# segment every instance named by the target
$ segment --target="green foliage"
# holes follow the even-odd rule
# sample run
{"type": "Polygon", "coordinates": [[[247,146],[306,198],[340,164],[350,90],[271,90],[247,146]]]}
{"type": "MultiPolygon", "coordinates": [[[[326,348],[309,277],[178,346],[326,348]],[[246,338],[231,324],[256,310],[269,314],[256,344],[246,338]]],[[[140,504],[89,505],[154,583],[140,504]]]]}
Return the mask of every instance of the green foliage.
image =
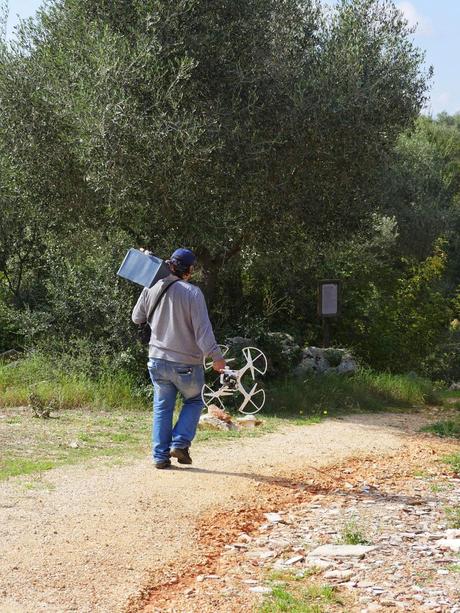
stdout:
{"type": "Polygon", "coordinates": [[[452,313],[449,303],[443,293],[442,278],[446,264],[446,255],[441,245],[437,245],[433,254],[420,263],[401,261],[399,270],[386,270],[384,279],[372,281],[371,285],[372,291],[367,290],[365,295],[360,294],[365,303],[352,312],[352,320],[349,324],[349,334],[344,338],[345,344],[354,346],[361,355],[377,369],[388,369],[394,372],[422,371],[421,362],[433,349],[446,332],[452,313]],[[363,317],[362,306],[367,310],[367,317],[363,317]]]}
{"type": "Polygon", "coordinates": [[[396,217],[399,229],[398,249],[403,255],[421,260],[428,256],[436,239],[441,236],[449,240],[449,255],[453,256],[458,238],[457,234],[460,215],[457,206],[460,188],[460,131],[447,126],[444,121],[436,121],[422,116],[417,122],[414,130],[401,135],[390,160],[391,172],[385,166],[382,178],[386,185],[382,192],[385,207],[388,213],[396,217]]]}
{"type": "Polygon", "coordinates": [[[293,591],[278,586],[274,587],[271,595],[259,609],[259,613],[280,613],[284,612],[297,613],[324,613],[329,610],[329,606],[339,602],[333,587],[325,585],[323,586],[312,585],[305,588],[293,590],[293,591]]]}
{"type": "Polygon", "coordinates": [[[318,278],[341,278],[344,282],[343,316],[333,328],[333,338],[376,368],[434,373],[450,379],[457,375],[457,345],[442,346],[451,312],[449,300],[460,280],[459,153],[459,120],[443,116],[437,121],[417,118],[425,100],[430,73],[423,70],[424,54],[413,45],[409,27],[392,3],[385,0],[345,0],[326,10],[318,0],[224,0],[216,4],[200,0],[113,0],[52,0],[39,11],[37,19],[21,23],[15,42],[0,44],[0,351],[12,347],[43,348],[77,362],[87,361],[86,371],[92,378],[109,363],[140,380],[145,361],[128,320],[138,289],[114,277],[127,246],[146,246],[164,258],[178,245],[192,246],[199,258],[198,281],[206,292],[219,338],[240,333],[264,341],[277,372],[288,371],[300,355],[281,351],[268,340],[270,330],[289,332],[300,344],[317,343],[322,334],[315,310],[318,278]],[[442,355],[443,369],[431,368],[427,355],[442,355]]]}
{"type": "Polygon", "coordinates": [[[330,366],[331,367],[335,367],[339,366],[342,360],[343,356],[343,351],[333,348],[329,348],[324,352],[324,356],[328,362],[330,366]]]}
{"type": "Polygon", "coordinates": [[[300,362],[302,355],[302,350],[292,337],[288,334],[276,332],[260,333],[254,340],[255,346],[261,349],[268,358],[269,363],[268,374],[277,377],[284,376],[290,373],[295,366],[300,362]]]}
{"type": "Polygon", "coordinates": [[[443,459],[444,462],[452,467],[453,471],[457,474],[460,474],[460,453],[456,453],[448,456],[445,456],[443,459]]]}
{"type": "Polygon", "coordinates": [[[426,403],[437,403],[440,399],[435,386],[428,380],[417,377],[374,372],[369,370],[362,369],[351,378],[333,374],[322,377],[312,376],[301,382],[297,379],[287,379],[270,387],[268,393],[267,410],[279,416],[289,416],[326,415],[334,412],[353,411],[373,411],[394,409],[406,407],[421,406],[426,403]]]}
{"type": "Polygon", "coordinates": [[[460,313],[460,293],[458,289],[451,303],[451,307],[454,318],[450,323],[449,328],[444,331],[434,348],[426,357],[423,362],[423,369],[424,373],[432,378],[452,382],[460,381],[460,325],[459,321],[460,313]]]}
{"type": "Polygon", "coordinates": [[[21,336],[18,331],[17,325],[15,323],[15,315],[11,308],[8,307],[7,303],[1,300],[1,293],[0,296],[0,353],[1,353],[10,349],[16,349],[20,347],[21,343],[21,336]]]}
{"type": "Polygon", "coordinates": [[[341,531],[341,542],[345,544],[356,545],[363,544],[361,545],[366,545],[370,544],[356,518],[352,518],[344,525],[341,531]]]}
{"type": "Polygon", "coordinates": [[[146,384],[142,388],[133,376],[122,370],[114,369],[109,365],[99,364],[97,377],[91,376],[71,361],[68,356],[52,361],[47,355],[33,354],[24,359],[8,364],[0,365],[0,407],[29,405],[31,393],[41,406],[53,406],[61,409],[87,407],[95,408],[141,409],[148,406],[152,387],[146,384]]]}
{"type": "Polygon", "coordinates": [[[460,505],[457,505],[453,507],[445,507],[445,511],[450,529],[451,528],[456,529],[460,529],[460,505]]]}
{"type": "Polygon", "coordinates": [[[460,418],[449,420],[442,420],[424,427],[422,429],[423,432],[429,432],[437,435],[441,437],[445,437],[460,438],[460,418]]]}

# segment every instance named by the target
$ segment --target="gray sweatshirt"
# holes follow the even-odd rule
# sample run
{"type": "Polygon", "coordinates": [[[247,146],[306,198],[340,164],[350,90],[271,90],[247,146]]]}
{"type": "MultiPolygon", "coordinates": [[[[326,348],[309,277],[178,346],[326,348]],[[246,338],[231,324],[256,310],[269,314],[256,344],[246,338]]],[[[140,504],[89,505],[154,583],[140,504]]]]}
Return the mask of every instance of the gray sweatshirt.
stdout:
{"type": "MultiPolygon", "coordinates": [[[[199,288],[184,281],[177,281],[166,291],[149,322],[152,330],[149,345],[149,357],[187,364],[198,364],[202,362],[204,356],[215,360],[223,358],[215,339],[203,294],[199,288]]],[[[170,275],[155,284],[152,288],[144,288],[132,312],[132,319],[134,323],[139,324],[147,322],[147,316],[164,286],[178,277],[170,275]]]]}

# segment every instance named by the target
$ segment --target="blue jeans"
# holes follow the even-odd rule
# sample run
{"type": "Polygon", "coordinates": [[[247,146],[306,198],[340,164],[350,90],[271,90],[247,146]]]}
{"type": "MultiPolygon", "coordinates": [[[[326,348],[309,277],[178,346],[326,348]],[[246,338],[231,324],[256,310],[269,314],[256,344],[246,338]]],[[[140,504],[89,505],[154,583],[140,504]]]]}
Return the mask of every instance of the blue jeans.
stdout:
{"type": "Polygon", "coordinates": [[[204,371],[202,365],[189,365],[150,357],[148,364],[149,374],[154,387],[152,440],[153,458],[156,463],[169,459],[170,448],[185,448],[190,446],[195,434],[203,406],[201,395],[202,387],[204,383],[204,371]],[[177,392],[181,394],[184,401],[177,421],[173,429],[173,417],[176,400],[177,392]]]}

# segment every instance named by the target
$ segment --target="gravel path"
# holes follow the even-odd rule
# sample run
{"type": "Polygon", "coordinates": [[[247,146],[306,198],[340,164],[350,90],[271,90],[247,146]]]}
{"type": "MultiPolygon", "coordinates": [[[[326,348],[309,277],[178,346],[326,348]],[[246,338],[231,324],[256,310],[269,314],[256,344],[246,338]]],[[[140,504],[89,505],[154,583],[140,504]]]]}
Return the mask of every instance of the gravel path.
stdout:
{"type": "MultiPolygon", "coordinates": [[[[276,591],[280,589],[294,597],[303,593],[302,602],[308,602],[308,590],[327,585],[334,596],[320,607],[318,601],[308,603],[330,613],[422,612],[439,613],[460,613],[460,558],[457,552],[460,545],[460,526],[446,510],[460,509],[460,477],[439,458],[459,451],[456,441],[427,435],[407,437],[403,448],[379,457],[376,463],[375,453],[346,461],[309,474],[291,475],[289,491],[282,482],[271,488],[261,517],[257,504],[245,507],[246,521],[251,512],[256,515],[255,529],[246,526],[220,547],[215,535],[206,541],[219,549],[219,554],[207,565],[197,569],[188,569],[176,582],[157,587],[145,604],[144,613],[243,613],[259,611],[264,599],[264,611],[278,611],[276,591]]],[[[221,524],[234,525],[235,517],[223,517],[221,524]]],[[[263,498],[267,485],[259,485],[259,500],[263,498]]]]}
{"type": "Polygon", "coordinates": [[[407,432],[418,429],[426,420],[419,415],[356,415],[341,419],[329,420],[313,426],[291,427],[263,437],[197,445],[193,450],[194,465],[165,471],[154,470],[148,458],[120,466],[109,466],[103,461],[85,465],[66,467],[47,472],[43,488],[29,490],[24,486],[31,477],[11,479],[0,486],[0,612],[45,611],[111,612],[124,610],[129,599],[134,600],[146,586],[154,584],[156,576],[173,572],[176,564],[196,555],[196,525],[201,516],[224,510],[257,494],[257,483],[269,483],[277,477],[301,470],[314,472],[314,468],[363,454],[385,454],[396,450],[404,444],[407,432]]]}

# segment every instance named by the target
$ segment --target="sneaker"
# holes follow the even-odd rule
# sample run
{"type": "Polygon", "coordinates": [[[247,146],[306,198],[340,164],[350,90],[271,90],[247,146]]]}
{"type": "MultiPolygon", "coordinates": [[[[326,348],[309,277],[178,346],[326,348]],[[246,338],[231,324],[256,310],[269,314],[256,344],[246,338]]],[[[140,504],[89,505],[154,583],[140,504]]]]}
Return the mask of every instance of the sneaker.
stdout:
{"type": "Polygon", "coordinates": [[[159,469],[163,469],[167,468],[171,466],[171,462],[168,458],[168,460],[165,460],[157,462],[154,463],[155,468],[159,469]]]}
{"type": "Polygon", "coordinates": [[[180,464],[192,464],[192,459],[190,456],[188,447],[184,448],[172,448],[170,454],[170,456],[176,458],[180,464]]]}

